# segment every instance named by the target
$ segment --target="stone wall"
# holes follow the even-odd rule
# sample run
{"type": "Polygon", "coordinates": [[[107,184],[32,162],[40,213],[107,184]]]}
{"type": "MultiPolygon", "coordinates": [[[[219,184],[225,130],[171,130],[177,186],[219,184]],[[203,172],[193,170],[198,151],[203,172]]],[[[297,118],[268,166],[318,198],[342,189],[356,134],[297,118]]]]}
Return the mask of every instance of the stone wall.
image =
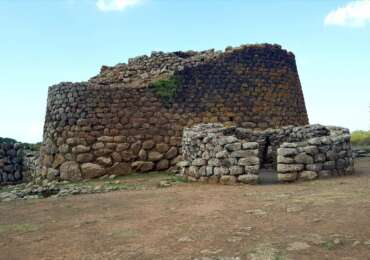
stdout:
{"type": "Polygon", "coordinates": [[[177,166],[182,167],[182,172],[189,180],[207,182],[229,184],[238,182],[249,183],[256,183],[258,179],[258,173],[260,168],[259,149],[259,143],[237,138],[235,134],[236,127],[225,127],[221,124],[201,124],[184,130],[182,145],[182,150],[185,161],[179,162],[177,166]]]}
{"type": "Polygon", "coordinates": [[[327,127],[319,125],[310,125],[298,127],[288,126],[281,129],[269,129],[262,131],[233,127],[226,127],[222,124],[201,124],[190,128],[185,128],[182,143],[182,152],[185,160],[178,163],[182,173],[190,180],[215,183],[232,184],[237,182],[248,183],[257,183],[259,179],[259,173],[264,168],[276,170],[278,180],[283,181],[309,180],[335,175],[350,174],[354,171],[349,131],[343,128],[333,127],[327,127]]]}
{"type": "Polygon", "coordinates": [[[135,171],[165,170],[182,160],[180,154],[182,130],[195,124],[217,122],[234,124],[243,127],[264,129],[270,127],[278,128],[287,125],[303,125],[308,123],[303,95],[293,54],[284,50],[279,45],[246,45],[236,48],[228,48],[223,52],[211,50],[202,52],[153,53],[150,57],[143,56],[129,60],[128,64],[119,64],[114,67],[102,67],[101,73],[87,82],[77,83],[61,83],[49,88],[43,146],[40,162],[43,176],[67,179],[76,179],[97,177],[108,173],[123,174],[135,171]],[[178,80],[179,86],[171,104],[165,104],[160,96],[149,86],[160,79],[166,79],[172,76],[178,80]]]}
{"type": "Polygon", "coordinates": [[[277,150],[277,169],[279,179],[286,181],[296,180],[297,178],[306,179],[314,179],[318,177],[324,177],[348,174],[350,174],[354,171],[353,164],[352,151],[350,141],[350,135],[348,129],[334,128],[328,127],[329,134],[325,136],[320,136],[309,138],[310,139],[304,138],[300,141],[283,143],[277,150]]]}
{"type": "Polygon", "coordinates": [[[22,171],[23,163],[22,165],[23,154],[23,150],[22,145],[14,140],[7,138],[0,138],[0,184],[7,184],[20,182],[22,179],[22,171]]]}

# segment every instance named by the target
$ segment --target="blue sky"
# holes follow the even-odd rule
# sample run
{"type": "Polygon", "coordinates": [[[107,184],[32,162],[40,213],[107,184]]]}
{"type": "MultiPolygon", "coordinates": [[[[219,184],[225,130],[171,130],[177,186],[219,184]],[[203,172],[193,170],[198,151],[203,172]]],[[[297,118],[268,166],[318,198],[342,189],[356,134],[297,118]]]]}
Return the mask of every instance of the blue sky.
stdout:
{"type": "Polygon", "coordinates": [[[259,1],[233,0],[54,0],[0,0],[0,136],[16,138],[21,141],[33,142],[42,140],[42,130],[45,113],[48,86],[64,81],[84,81],[98,73],[101,65],[114,65],[120,62],[126,62],[128,58],[149,53],[153,50],[173,51],[182,50],[222,49],[228,46],[236,46],[246,43],[277,43],[295,53],[308,111],[310,123],[346,126],[352,130],[369,128],[370,82],[370,1],[326,0],[281,0],[259,1]]]}

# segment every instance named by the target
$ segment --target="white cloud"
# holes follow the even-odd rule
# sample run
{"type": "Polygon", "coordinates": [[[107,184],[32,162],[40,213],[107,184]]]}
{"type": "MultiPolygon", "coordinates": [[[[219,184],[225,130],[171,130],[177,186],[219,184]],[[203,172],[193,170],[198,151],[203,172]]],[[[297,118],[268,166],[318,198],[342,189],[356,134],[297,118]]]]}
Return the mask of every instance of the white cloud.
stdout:
{"type": "Polygon", "coordinates": [[[96,4],[97,8],[101,11],[107,12],[108,11],[121,11],[127,8],[128,7],[136,5],[141,3],[143,1],[141,0],[97,0],[96,4]]]}
{"type": "Polygon", "coordinates": [[[331,11],[325,18],[324,23],[326,25],[342,26],[355,27],[361,27],[365,26],[367,22],[370,22],[370,0],[359,0],[357,1],[350,1],[347,5],[343,6],[331,11]]]}

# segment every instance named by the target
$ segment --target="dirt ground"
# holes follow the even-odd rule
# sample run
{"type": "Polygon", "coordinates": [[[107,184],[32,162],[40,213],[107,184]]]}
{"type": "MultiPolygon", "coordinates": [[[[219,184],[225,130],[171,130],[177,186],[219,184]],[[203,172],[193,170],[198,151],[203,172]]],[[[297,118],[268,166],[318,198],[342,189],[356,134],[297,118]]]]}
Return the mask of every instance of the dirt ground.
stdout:
{"type": "Polygon", "coordinates": [[[0,203],[0,259],[172,259],[252,259],[256,260],[315,259],[341,259],[345,260],[362,259],[370,259],[370,158],[356,161],[356,175],[293,184],[228,186],[187,183],[177,184],[167,188],[158,188],[152,184],[160,178],[151,176],[130,178],[126,181],[140,183],[144,189],[111,192],[102,194],[79,195],[62,198],[52,198],[24,201],[16,201],[0,203]]]}

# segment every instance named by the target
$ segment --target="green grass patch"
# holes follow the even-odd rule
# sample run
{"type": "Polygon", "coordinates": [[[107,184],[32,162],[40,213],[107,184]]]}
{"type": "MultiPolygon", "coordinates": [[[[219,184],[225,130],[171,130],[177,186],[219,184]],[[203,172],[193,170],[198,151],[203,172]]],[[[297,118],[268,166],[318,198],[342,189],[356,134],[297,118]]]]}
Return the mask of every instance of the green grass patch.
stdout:
{"type": "Polygon", "coordinates": [[[40,142],[36,143],[23,143],[23,145],[24,149],[34,151],[40,151],[40,150],[42,143],[40,142]]]}
{"type": "Polygon", "coordinates": [[[171,176],[165,179],[166,180],[177,184],[178,183],[188,183],[187,179],[173,175],[174,176],[171,176]]]}
{"type": "Polygon", "coordinates": [[[130,229],[125,229],[123,230],[114,230],[111,235],[116,238],[133,238],[138,236],[138,232],[136,230],[130,229]]]}
{"type": "Polygon", "coordinates": [[[322,244],[322,247],[327,250],[334,250],[336,246],[333,241],[326,241],[326,242],[322,244]]]}
{"type": "Polygon", "coordinates": [[[3,224],[1,225],[0,223],[0,234],[7,234],[13,232],[18,232],[22,233],[31,232],[37,231],[39,228],[38,226],[33,224],[28,223],[24,223],[22,224],[13,224],[9,225],[3,224]]]}
{"type": "Polygon", "coordinates": [[[174,101],[175,98],[177,93],[180,86],[180,82],[179,81],[175,76],[172,76],[167,79],[163,79],[152,82],[149,87],[153,90],[155,94],[159,96],[165,105],[166,107],[170,107],[174,101]]]}
{"type": "Polygon", "coordinates": [[[351,137],[351,141],[352,145],[357,146],[370,146],[370,131],[361,131],[360,130],[352,132],[351,137]]]}
{"type": "Polygon", "coordinates": [[[280,254],[273,257],[275,258],[272,259],[277,260],[286,260],[285,256],[284,256],[280,254]]]}

